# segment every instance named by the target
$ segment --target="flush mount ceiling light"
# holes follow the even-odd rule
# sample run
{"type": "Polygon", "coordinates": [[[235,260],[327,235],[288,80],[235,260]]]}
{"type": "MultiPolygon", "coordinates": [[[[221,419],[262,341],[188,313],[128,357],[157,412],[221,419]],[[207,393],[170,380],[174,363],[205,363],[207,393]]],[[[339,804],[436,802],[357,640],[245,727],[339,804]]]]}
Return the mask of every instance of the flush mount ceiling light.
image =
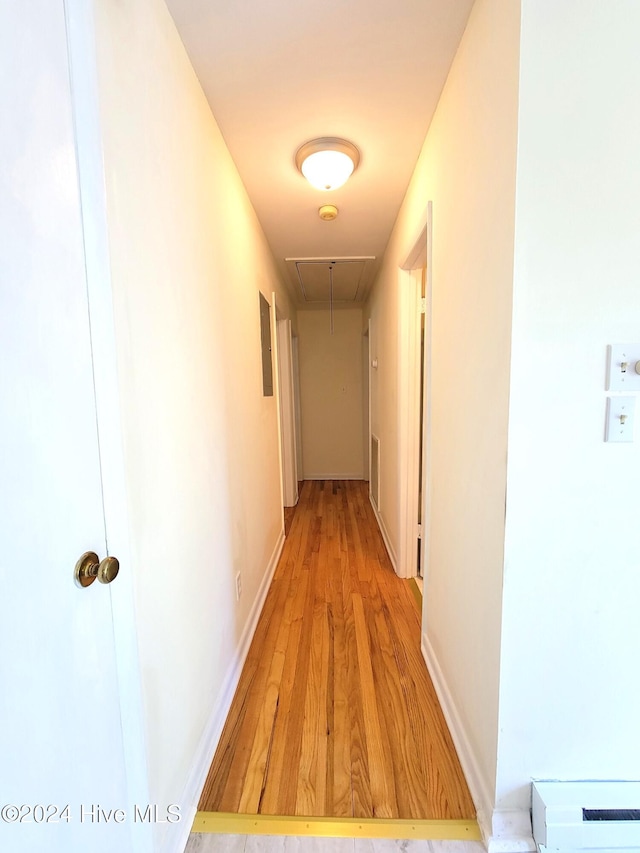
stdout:
{"type": "Polygon", "coordinates": [[[306,142],[296,153],[296,166],[310,183],[316,188],[323,191],[333,190],[341,186],[346,182],[358,165],[360,160],[360,154],[356,146],[344,139],[329,137],[325,137],[306,142]]]}

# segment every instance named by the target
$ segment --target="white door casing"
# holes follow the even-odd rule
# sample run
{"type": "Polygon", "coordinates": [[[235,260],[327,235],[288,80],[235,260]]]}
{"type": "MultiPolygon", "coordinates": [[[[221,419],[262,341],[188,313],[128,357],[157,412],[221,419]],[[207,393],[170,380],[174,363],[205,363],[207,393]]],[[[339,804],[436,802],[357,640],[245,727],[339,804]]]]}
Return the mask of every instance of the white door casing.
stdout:
{"type": "Polygon", "coordinates": [[[304,473],[302,461],[302,441],[300,391],[299,354],[299,340],[297,336],[292,336],[292,361],[294,392],[294,407],[295,429],[296,455],[296,475],[299,481],[304,480],[304,473]]]}
{"type": "Polygon", "coordinates": [[[277,432],[279,437],[278,448],[278,453],[280,488],[281,524],[281,529],[284,536],[285,530],[284,501],[284,485],[281,408],[280,397],[279,362],[278,343],[278,334],[277,329],[278,317],[277,294],[273,291],[270,308],[270,313],[272,356],[273,384],[276,407],[277,432]]]}
{"type": "Polygon", "coordinates": [[[422,440],[422,481],[421,532],[422,546],[420,552],[422,578],[426,577],[428,544],[430,487],[429,426],[430,385],[429,381],[431,274],[431,203],[428,204],[420,232],[412,244],[399,271],[399,327],[398,389],[399,411],[399,528],[398,573],[400,577],[414,577],[417,573],[417,546],[419,507],[420,443],[422,440]],[[422,269],[426,266],[425,342],[422,367],[423,371],[424,392],[421,413],[420,408],[420,335],[421,287],[422,269]]]}
{"type": "Polygon", "coordinates": [[[297,464],[294,387],[291,321],[287,319],[277,320],[280,418],[283,478],[283,499],[285,507],[291,507],[296,505],[298,501],[298,483],[297,464]]]}
{"type": "Polygon", "coordinates": [[[431,463],[431,368],[433,301],[433,264],[432,260],[433,240],[433,205],[431,201],[427,204],[425,236],[426,265],[425,300],[424,345],[422,370],[423,384],[422,415],[422,468],[421,472],[422,480],[421,529],[420,574],[423,580],[422,631],[426,633],[430,536],[431,524],[431,504],[432,486],[431,463]]]}
{"type": "Polygon", "coordinates": [[[0,437],[1,549],[0,684],[0,846],[15,853],[37,849],[58,853],[151,851],[150,825],[136,819],[135,806],[145,810],[147,794],[132,597],[115,367],[97,110],[91,5],[88,0],[23,4],[14,0],[0,8],[0,37],[3,59],[12,72],[0,79],[0,111],[11,118],[10,131],[0,135],[0,241],[0,437]],[[121,560],[121,574],[109,587],[97,583],[82,591],[73,584],[73,565],[84,550],[105,554],[109,552],[121,560]]]}
{"type": "Polygon", "coordinates": [[[366,481],[370,479],[371,430],[370,421],[370,360],[369,329],[371,321],[368,319],[367,328],[363,335],[362,344],[363,374],[363,476],[366,481]]]}
{"type": "Polygon", "coordinates": [[[399,432],[400,496],[399,511],[400,523],[400,539],[398,553],[398,574],[404,578],[414,577],[417,572],[417,538],[419,482],[420,368],[419,358],[420,332],[420,290],[421,272],[419,268],[401,272],[399,296],[400,300],[399,369],[399,405],[401,416],[401,428],[399,432]]]}

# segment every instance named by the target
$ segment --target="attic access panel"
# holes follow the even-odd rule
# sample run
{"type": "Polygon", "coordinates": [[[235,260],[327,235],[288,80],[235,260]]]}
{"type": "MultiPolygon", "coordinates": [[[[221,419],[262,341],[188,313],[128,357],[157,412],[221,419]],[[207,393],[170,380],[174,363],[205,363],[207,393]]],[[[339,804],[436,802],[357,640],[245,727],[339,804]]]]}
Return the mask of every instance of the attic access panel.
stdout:
{"type": "Polygon", "coordinates": [[[329,302],[331,295],[331,275],[330,270],[333,266],[333,302],[354,302],[363,301],[365,294],[362,286],[363,276],[367,262],[374,258],[307,259],[294,260],[297,278],[302,298],[308,304],[329,302]]]}

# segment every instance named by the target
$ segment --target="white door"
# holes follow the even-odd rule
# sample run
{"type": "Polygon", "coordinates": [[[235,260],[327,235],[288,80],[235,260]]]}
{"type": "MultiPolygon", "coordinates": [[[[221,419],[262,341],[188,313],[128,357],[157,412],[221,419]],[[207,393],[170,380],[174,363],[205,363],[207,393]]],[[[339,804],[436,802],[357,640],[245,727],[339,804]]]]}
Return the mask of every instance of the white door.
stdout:
{"type": "Polygon", "coordinates": [[[84,590],[74,584],[73,569],[80,554],[90,550],[106,557],[106,544],[82,227],[63,0],[6,0],[0,6],[0,113],[3,123],[0,150],[0,849],[17,853],[44,851],[48,853],[127,853],[132,850],[133,806],[128,799],[123,736],[111,601],[113,587],[96,582],[84,590]]]}

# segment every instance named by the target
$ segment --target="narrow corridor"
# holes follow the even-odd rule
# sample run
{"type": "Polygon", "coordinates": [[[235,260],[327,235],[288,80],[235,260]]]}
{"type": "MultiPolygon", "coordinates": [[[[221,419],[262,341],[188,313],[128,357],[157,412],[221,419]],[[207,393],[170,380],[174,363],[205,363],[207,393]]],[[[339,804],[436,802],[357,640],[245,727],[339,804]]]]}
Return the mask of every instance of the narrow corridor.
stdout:
{"type": "Polygon", "coordinates": [[[304,486],[199,805],[199,811],[252,814],[431,819],[474,819],[475,810],[420,650],[420,612],[407,582],[397,578],[390,563],[368,499],[368,483],[361,481],[306,481],[304,486]]]}

